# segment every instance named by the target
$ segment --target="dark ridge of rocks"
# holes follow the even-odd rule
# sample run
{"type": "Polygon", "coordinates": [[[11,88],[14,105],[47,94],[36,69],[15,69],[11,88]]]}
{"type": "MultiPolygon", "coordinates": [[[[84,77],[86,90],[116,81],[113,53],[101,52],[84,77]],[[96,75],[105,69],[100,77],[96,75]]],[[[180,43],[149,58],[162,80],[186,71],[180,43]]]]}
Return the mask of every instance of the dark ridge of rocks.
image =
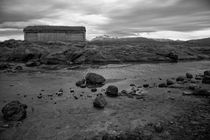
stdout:
{"type": "Polygon", "coordinates": [[[160,83],[158,86],[158,87],[163,88],[167,87],[167,84],[165,83],[160,83]]]}
{"type": "Polygon", "coordinates": [[[118,92],[118,87],[114,86],[115,85],[111,85],[107,87],[105,94],[108,96],[113,97],[117,97],[119,95],[118,92]]]}
{"type": "Polygon", "coordinates": [[[28,67],[33,67],[41,65],[41,63],[37,60],[31,60],[33,61],[28,61],[25,65],[28,67]]]}
{"type": "Polygon", "coordinates": [[[176,78],[177,83],[179,81],[181,81],[181,82],[185,80],[185,77],[184,76],[180,76],[176,78]]]}
{"type": "Polygon", "coordinates": [[[28,105],[23,104],[18,101],[11,101],[2,108],[2,111],[4,119],[8,121],[19,121],[25,119],[27,115],[27,110],[26,112],[27,106],[28,105]]]}
{"type": "Polygon", "coordinates": [[[105,98],[102,94],[97,94],[97,97],[95,98],[93,102],[93,106],[96,108],[102,109],[103,108],[107,105],[107,102],[105,98]]]}
{"type": "Polygon", "coordinates": [[[193,91],[193,95],[200,96],[208,96],[206,97],[210,96],[210,91],[206,90],[208,89],[204,89],[200,88],[202,89],[197,89],[193,91]]]}
{"type": "Polygon", "coordinates": [[[8,63],[1,63],[0,66],[0,70],[12,69],[11,68],[13,67],[8,63]]]}

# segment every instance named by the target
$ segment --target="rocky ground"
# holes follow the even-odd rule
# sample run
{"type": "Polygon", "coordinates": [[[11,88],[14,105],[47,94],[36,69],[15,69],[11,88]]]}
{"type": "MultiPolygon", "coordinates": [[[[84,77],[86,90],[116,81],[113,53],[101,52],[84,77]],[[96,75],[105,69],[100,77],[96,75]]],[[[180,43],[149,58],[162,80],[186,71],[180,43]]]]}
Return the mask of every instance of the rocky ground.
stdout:
{"type": "Polygon", "coordinates": [[[0,43],[0,62],[20,62],[25,63],[28,67],[37,66],[44,64],[48,65],[57,64],[69,65],[76,64],[96,64],[113,63],[136,62],[146,63],[169,62],[173,62],[191,60],[205,60],[210,59],[210,39],[193,40],[189,41],[157,41],[152,39],[140,38],[126,38],[122,39],[118,39],[99,41],[92,41],[84,43],[70,43],[58,42],[36,43],[32,43],[23,41],[13,40],[8,40],[0,43]]]}
{"type": "Polygon", "coordinates": [[[97,66],[93,65],[85,65],[77,67],[58,65],[43,65],[36,67],[28,67],[21,63],[6,63],[0,72],[0,107],[2,111],[0,119],[0,139],[5,140],[25,140],[68,139],[112,140],[123,139],[130,139],[155,140],[159,139],[184,140],[205,140],[210,138],[210,74],[209,70],[210,66],[210,61],[200,61],[198,62],[192,62],[165,64],[134,64],[112,65],[97,66]]]}

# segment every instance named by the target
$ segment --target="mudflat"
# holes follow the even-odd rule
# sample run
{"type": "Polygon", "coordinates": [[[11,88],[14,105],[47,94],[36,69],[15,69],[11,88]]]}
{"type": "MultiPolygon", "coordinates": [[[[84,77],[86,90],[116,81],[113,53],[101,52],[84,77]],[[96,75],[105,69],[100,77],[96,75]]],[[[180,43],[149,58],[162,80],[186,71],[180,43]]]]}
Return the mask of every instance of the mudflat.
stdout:
{"type": "Polygon", "coordinates": [[[202,81],[194,79],[196,75],[202,75],[205,70],[209,70],[210,66],[210,61],[197,61],[193,62],[172,63],[156,64],[112,64],[100,66],[84,66],[71,70],[65,67],[55,70],[47,70],[42,67],[32,67],[34,68],[25,67],[21,64],[13,64],[23,66],[23,70],[14,73],[1,71],[0,76],[0,108],[11,101],[16,100],[28,105],[26,119],[17,122],[5,121],[1,113],[0,122],[0,140],[49,140],[90,139],[101,139],[105,134],[116,135],[129,131],[138,130],[139,134],[142,139],[204,139],[210,138],[210,100],[209,96],[204,96],[186,95],[185,92],[192,92],[188,88],[191,83],[196,84],[196,86],[210,90],[210,84],[202,84],[202,81]],[[97,88],[97,92],[92,92],[90,88],[80,88],[75,85],[76,82],[84,77],[88,72],[93,72],[101,75],[106,78],[106,82],[104,86],[97,88]],[[114,85],[118,87],[120,94],[122,90],[129,91],[136,90],[135,94],[127,96],[121,94],[115,98],[106,96],[104,92],[109,85],[114,85]],[[107,104],[104,109],[97,109],[93,107],[93,101],[98,93],[102,93],[105,97],[107,104]],[[179,76],[184,76],[188,72],[192,74],[194,78],[184,83],[178,83],[175,79],[179,76]],[[162,88],[157,86],[168,79],[172,79],[180,86],[169,86],[162,88]],[[63,93],[61,96],[56,96],[59,91],[63,93]]]}

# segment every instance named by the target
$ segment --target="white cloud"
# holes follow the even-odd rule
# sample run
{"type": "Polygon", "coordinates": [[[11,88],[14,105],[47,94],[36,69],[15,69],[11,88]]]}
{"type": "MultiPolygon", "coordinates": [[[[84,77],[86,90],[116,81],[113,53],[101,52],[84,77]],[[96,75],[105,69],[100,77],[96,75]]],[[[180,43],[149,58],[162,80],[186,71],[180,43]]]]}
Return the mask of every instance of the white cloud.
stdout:
{"type": "Polygon", "coordinates": [[[186,40],[197,39],[206,38],[210,37],[210,28],[204,30],[200,30],[187,32],[169,31],[164,31],[150,32],[136,33],[136,36],[144,37],[149,38],[166,39],[179,40],[186,40]]]}

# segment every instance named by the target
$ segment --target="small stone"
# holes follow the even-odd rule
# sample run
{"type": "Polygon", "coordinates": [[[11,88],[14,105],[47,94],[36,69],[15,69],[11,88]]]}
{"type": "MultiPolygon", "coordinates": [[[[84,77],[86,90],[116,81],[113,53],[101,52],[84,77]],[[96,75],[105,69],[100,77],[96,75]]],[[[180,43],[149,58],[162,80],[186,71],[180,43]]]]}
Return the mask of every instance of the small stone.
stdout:
{"type": "Polygon", "coordinates": [[[98,90],[96,88],[92,88],[91,90],[92,92],[96,92],[98,90]]]}
{"type": "Polygon", "coordinates": [[[77,100],[79,98],[76,96],[73,97],[77,100]]]}
{"type": "Polygon", "coordinates": [[[86,83],[85,79],[81,79],[83,80],[76,82],[76,86],[83,88],[87,87],[86,86],[86,83]]]}
{"type": "Polygon", "coordinates": [[[40,99],[42,98],[42,95],[38,95],[37,98],[40,99]]]}
{"type": "Polygon", "coordinates": [[[134,87],[136,85],[134,84],[130,84],[131,87],[134,87]]]}
{"type": "Polygon", "coordinates": [[[155,124],[154,127],[155,131],[159,133],[161,133],[163,131],[163,127],[161,123],[159,122],[155,124]]]}
{"type": "Polygon", "coordinates": [[[189,79],[192,79],[193,77],[194,76],[190,73],[186,73],[186,77],[189,79]]]}
{"type": "Polygon", "coordinates": [[[200,75],[196,75],[195,78],[197,80],[202,80],[204,78],[200,75]]]}
{"type": "Polygon", "coordinates": [[[149,86],[149,84],[143,84],[144,89],[145,88],[148,88],[149,86]]]}
{"type": "Polygon", "coordinates": [[[183,91],[183,93],[181,94],[186,95],[192,95],[194,93],[190,91],[183,91]]]}
{"type": "Polygon", "coordinates": [[[169,85],[173,85],[175,82],[173,80],[169,79],[167,79],[166,83],[169,87],[169,85]]]}
{"type": "Polygon", "coordinates": [[[21,66],[17,66],[16,65],[15,70],[23,70],[23,67],[21,66]]]}
{"type": "Polygon", "coordinates": [[[74,91],[74,89],[70,89],[70,92],[73,93],[74,91]]]}

